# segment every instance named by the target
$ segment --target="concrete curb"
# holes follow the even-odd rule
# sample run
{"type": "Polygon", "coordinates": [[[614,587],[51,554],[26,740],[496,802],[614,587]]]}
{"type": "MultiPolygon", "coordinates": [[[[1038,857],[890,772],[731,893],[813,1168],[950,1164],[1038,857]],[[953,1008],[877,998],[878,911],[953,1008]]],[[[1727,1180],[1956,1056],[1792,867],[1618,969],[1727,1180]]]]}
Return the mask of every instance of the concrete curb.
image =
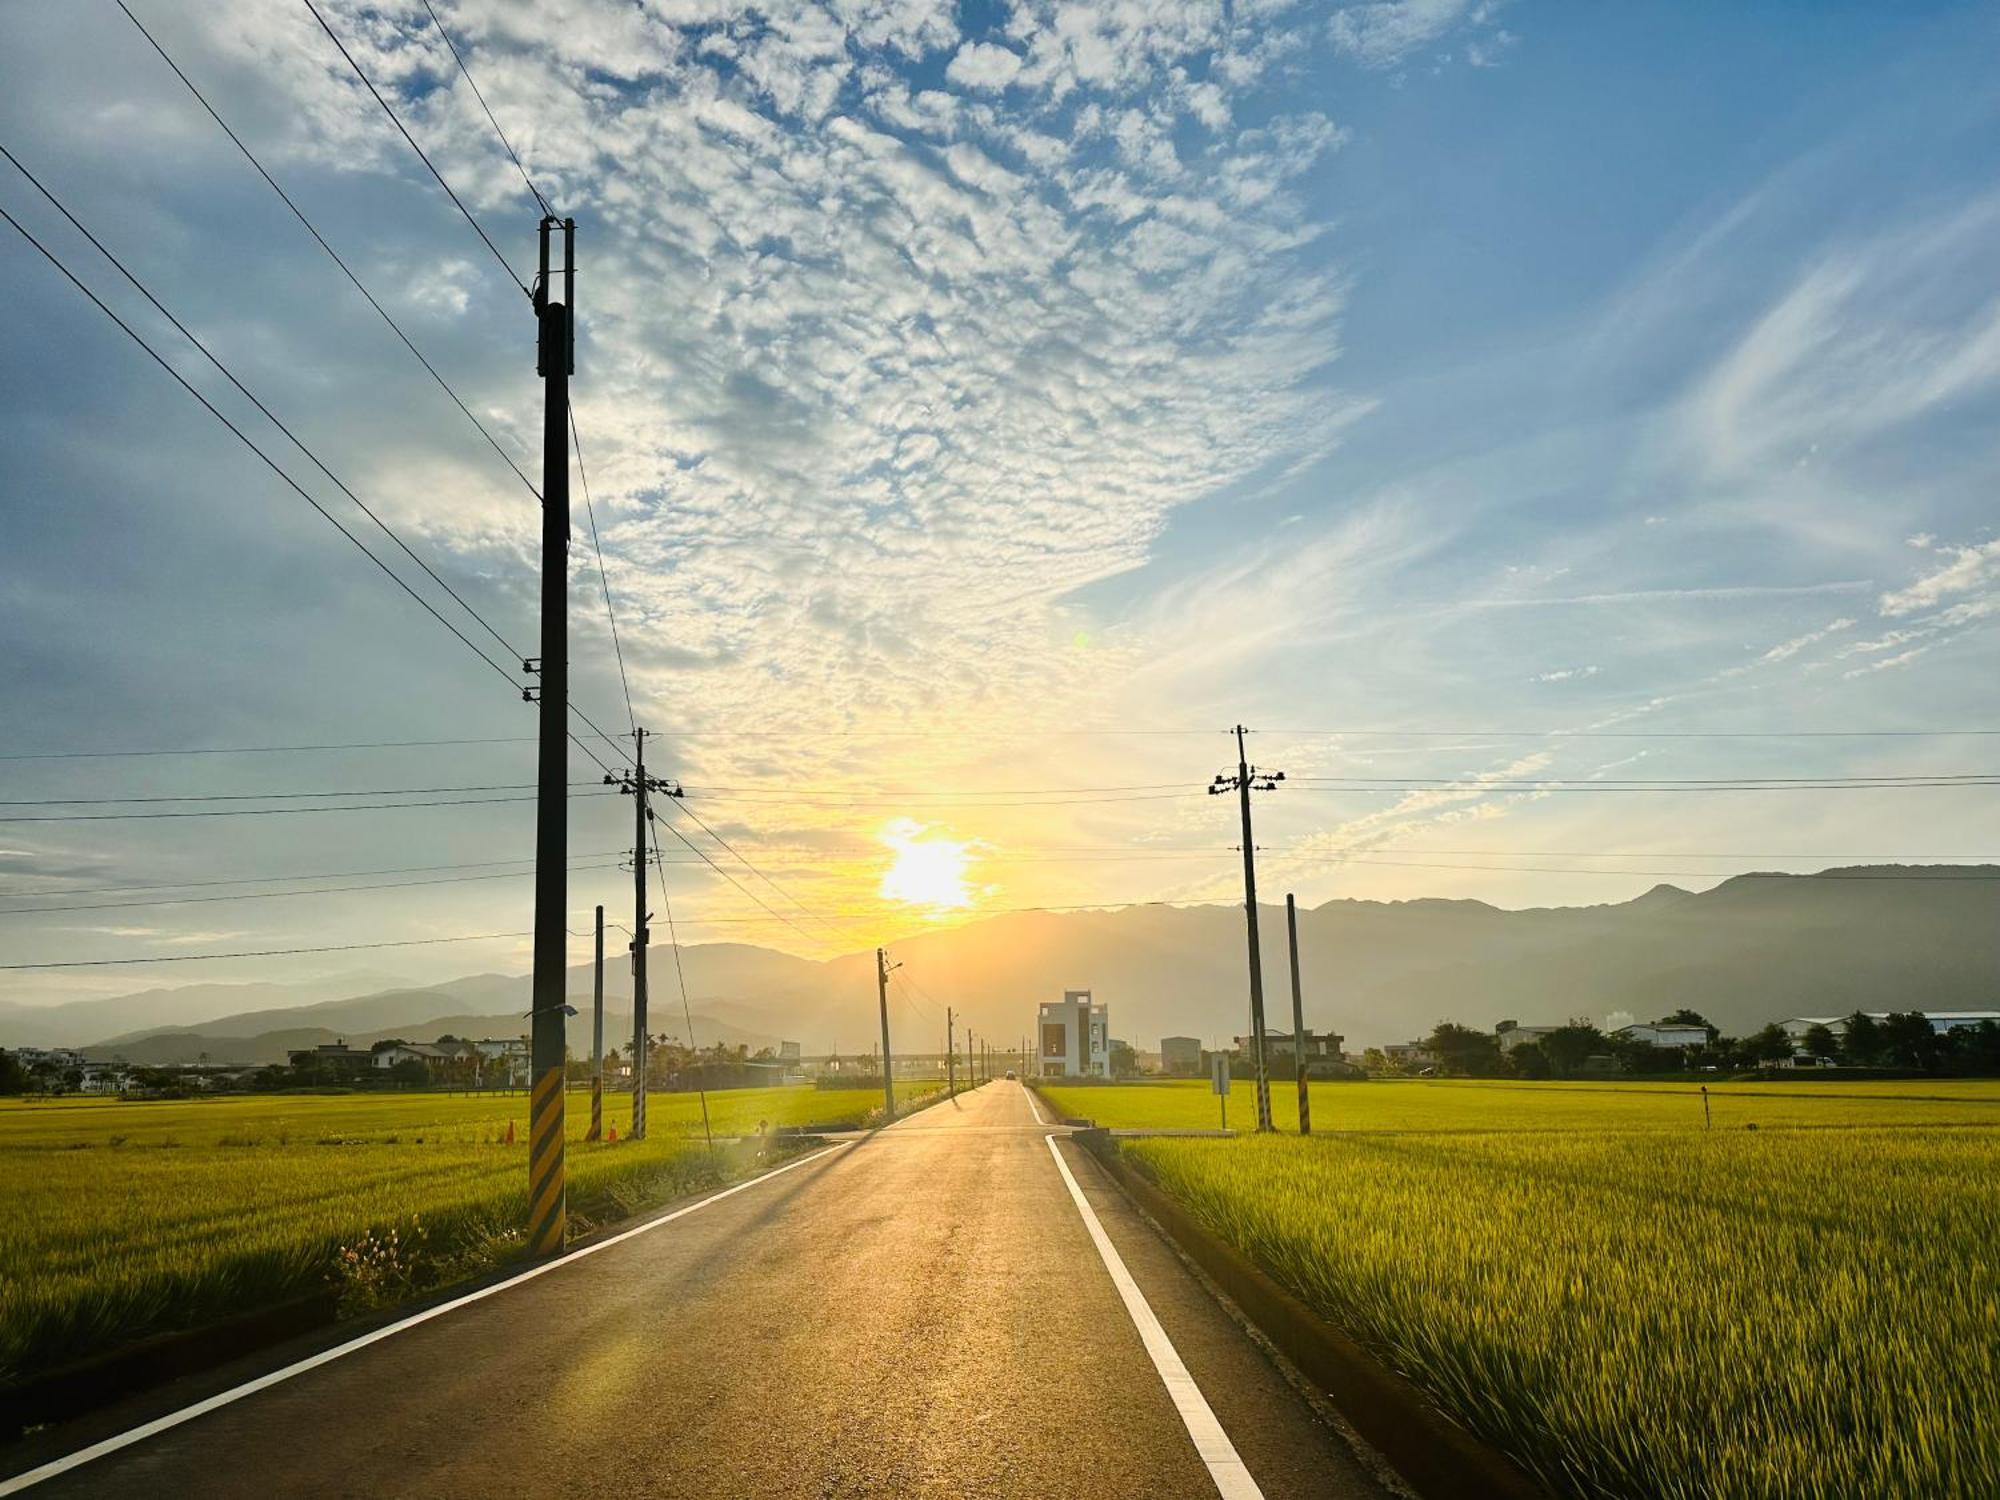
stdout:
{"type": "Polygon", "coordinates": [[[1380,1363],[1348,1335],[1319,1317],[1241,1252],[1199,1223],[1192,1214],[1122,1158],[1108,1131],[1087,1128],[1071,1136],[1097,1160],[1115,1184],[1195,1263],[1417,1494],[1428,1500],[1454,1500],[1471,1495],[1501,1500],[1548,1500],[1549,1492],[1497,1450],[1450,1421],[1416,1386],[1380,1363]]]}

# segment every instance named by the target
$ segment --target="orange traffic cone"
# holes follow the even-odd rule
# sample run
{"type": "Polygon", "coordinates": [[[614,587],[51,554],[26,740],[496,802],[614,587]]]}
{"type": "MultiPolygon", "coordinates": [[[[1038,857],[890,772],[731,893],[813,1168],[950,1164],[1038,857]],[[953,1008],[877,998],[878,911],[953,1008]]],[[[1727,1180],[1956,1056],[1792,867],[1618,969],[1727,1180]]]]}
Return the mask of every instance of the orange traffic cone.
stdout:
{"type": "Polygon", "coordinates": [[[505,1144],[511,1146],[516,1143],[516,1132],[514,1123],[511,1119],[508,1123],[505,1144]]]}

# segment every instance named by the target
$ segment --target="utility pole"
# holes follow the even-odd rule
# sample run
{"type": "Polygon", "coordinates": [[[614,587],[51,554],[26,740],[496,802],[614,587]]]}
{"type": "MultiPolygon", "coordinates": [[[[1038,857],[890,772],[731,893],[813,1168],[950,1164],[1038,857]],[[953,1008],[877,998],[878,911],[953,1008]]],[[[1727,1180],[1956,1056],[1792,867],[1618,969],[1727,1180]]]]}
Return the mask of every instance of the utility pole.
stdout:
{"type": "Polygon", "coordinates": [[[1287,892],[1286,905],[1294,1027],[1293,1046],[1297,1087],[1299,1129],[1302,1136],[1311,1134],[1309,1084],[1306,1060],[1295,902],[1293,894],[1287,892]]]}
{"type": "Polygon", "coordinates": [[[542,515],[540,661],[523,661],[524,672],[540,674],[539,688],[523,688],[524,699],[539,699],[535,904],[532,947],[529,1251],[536,1256],[556,1255],[564,1248],[566,1229],[564,1134],[566,1050],[567,700],[567,551],[569,539],[568,378],[573,369],[574,221],[545,216],[539,224],[539,272],[533,296],[538,323],[538,369],[545,391],[542,515]],[[550,264],[551,235],[560,226],[563,238],[563,296],[551,299],[550,264]]]}
{"type": "Polygon", "coordinates": [[[1272,1126],[1266,1054],[1263,988],[1255,882],[1255,870],[1250,791],[1273,790],[1285,773],[1260,770],[1248,765],[1244,743],[1246,731],[1240,724],[1234,729],[1239,755],[1236,775],[1218,774],[1207,790],[1214,796],[1236,790],[1239,799],[1245,886],[1252,1041],[1253,1045],[1258,1132],[1270,1132],[1272,1126]]]}
{"type": "Polygon", "coordinates": [[[635,766],[631,773],[607,774],[603,781],[634,797],[634,920],[631,946],[633,989],[633,1059],[631,1139],[645,1140],[647,1131],[647,1066],[649,1049],[647,956],[650,939],[646,879],[649,857],[650,796],[654,791],[678,798],[683,792],[675,781],[646,776],[643,745],[648,731],[634,728],[635,766]]]}
{"type": "Polygon", "coordinates": [[[976,1057],[974,1033],[968,1025],[967,1032],[967,1066],[968,1090],[976,1088],[978,1084],[975,1062],[976,1057]]]}
{"type": "Polygon", "coordinates": [[[887,978],[892,969],[899,966],[888,963],[885,949],[877,947],[878,996],[880,1015],[882,1063],[886,1121],[894,1121],[896,1116],[893,1082],[893,1070],[887,1002],[887,978]]]}
{"type": "Polygon", "coordinates": [[[953,1010],[947,1006],[947,1042],[946,1057],[948,1097],[956,1093],[955,1019],[953,1010]]]}
{"type": "Polygon", "coordinates": [[[602,1140],[603,1030],[604,910],[601,904],[595,907],[594,938],[592,1079],[590,1123],[586,1138],[590,1143],[602,1140]]]}

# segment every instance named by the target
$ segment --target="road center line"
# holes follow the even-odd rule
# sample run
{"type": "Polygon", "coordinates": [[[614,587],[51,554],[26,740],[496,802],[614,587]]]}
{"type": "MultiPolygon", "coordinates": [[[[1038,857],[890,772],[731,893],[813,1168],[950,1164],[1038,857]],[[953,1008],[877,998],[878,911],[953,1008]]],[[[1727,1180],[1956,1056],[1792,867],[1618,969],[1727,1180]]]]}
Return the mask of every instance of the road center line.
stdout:
{"type": "Polygon", "coordinates": [[[1224,1500],[1262,1500],[1262,1494],[1102,1226],[1063,1157],[1052,1134],[1044,1137],[1075,1205],[1200,1456],[1224,1500]]]}
{"type": "Polygon", "coordinates": [[[579,1248],[496,1283],[452,1299],[250,1381],[9,1478],[0,1479],[0,1497],[9,1496],[228,1405],[412,1328],[608,1249],[684,1217],[851,1145],[842,1141],[614,1235],[579,1248]]]}

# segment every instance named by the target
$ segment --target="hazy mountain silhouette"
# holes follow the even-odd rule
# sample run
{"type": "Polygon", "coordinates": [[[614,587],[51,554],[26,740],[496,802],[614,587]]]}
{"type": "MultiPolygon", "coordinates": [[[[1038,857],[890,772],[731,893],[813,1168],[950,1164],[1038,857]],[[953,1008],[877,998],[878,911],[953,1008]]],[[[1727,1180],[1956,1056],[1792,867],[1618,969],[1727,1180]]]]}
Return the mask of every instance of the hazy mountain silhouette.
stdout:
{"type": "MultiPolygon", "coordinates": [[[[1740,876],[1702,894],[1663,885],[1622,904],[1506,911],[1472,900],[1336,901],[1299,913],[1307,1024],[1341,1030],[1356,1046],[1416,1035],[1445,1018],[1483,1026],[1509,1016],[1530,1023],[1624,1012],[1646,1019],[1689,1005],[1736,1034],[1788,1015],[1868,1008],[1988,1008],[2000,1003],[2000,867],[1858,867],[1809,876],[1740,876]]],[[[898,1049],[933,1051],[942,1045],[945,1005],[996,1045],[1010,1046],[1033,1026],[1034,1005],[1068,987],[1090,987],[1111,1009],[1114,1034],[1149,1049],[1166,1033],[1220,1039],[1247,1029],[1243,917],[1238,907],[1198,906],[1003,915],[899,942],[891,1018],[898,1049]]],[[[205,986],[0,1014],[6,1033],[21,1041],[187,1049],[198,1037],[265,1055],[333,1035],[518,1034],[529,991],[526,975],[475,975],[434,986],[391,988],[285,1006],[269,986],[205,986]],[[217,1012],[224,991],[261,1001],[260,1008],[217,1012]],[[147,1022],[119,1031],[103,1019],[144,1013],[147,1022]],[[196,1016],[167,1017],[182,994],[196,1016]]],[[[701,944],[681,950],[699,1042],[800,1040],[807,1051],[868,1051],[878,1040],[872,952],[819,962],[745,944],[701,944]]],[[[1283,906],[1259,910],[1272,1024],[1290,1024],[1283,906]]],[[[670,947],[655,941],[651,1030],[683,1030],[670,947]]],[[[607,1041],[628,1029],[630,979],[623,949],[607,957],[607,1041]]],[[[588,1047],[589,969],[569,971],[572,1045],[588,1047]]]]}

